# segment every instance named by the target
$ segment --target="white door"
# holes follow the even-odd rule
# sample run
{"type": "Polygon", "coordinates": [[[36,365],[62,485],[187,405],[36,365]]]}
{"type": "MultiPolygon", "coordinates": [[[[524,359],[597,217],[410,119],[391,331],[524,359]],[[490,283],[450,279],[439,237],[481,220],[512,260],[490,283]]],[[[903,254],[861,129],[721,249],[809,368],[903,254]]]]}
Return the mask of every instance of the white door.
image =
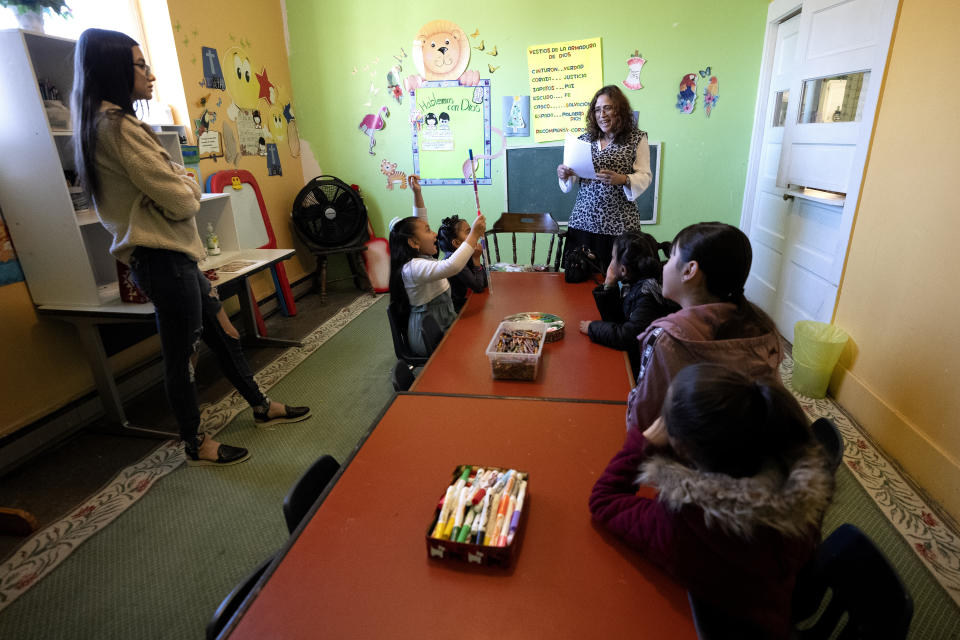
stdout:
{"type": "Polygon", "coordinates": [[[794,322],[805,318],[827,322],[832,319],[850,235],[898,0],[807,0],[800,6],[793,0],[775,0],[770,6],[763,69],[768,78],[761,81],[764,99],[758,103],[742,222],[754,245],[754,265],[746,288],[747,296],[771,315],[786,338],[792,342],[794,322]],[[782,115],[783,127],[776,126],[782,115]]]}
{"type": "Polygon", "coordinates": [[[762,128],[762,140],[756,174],[756,187],[753,195],[753,218],[748,233],[753,249],[753,265],[745,289],[747,298],[768,312],[776,303],[780,283],[790,203],[782,197],[786,190],[777,184],[787,107],[790,102],[790,91],[796,77],[796,49],[799,36],[800,15],[798,13],[774,26],[776,31],[772,66],[766,100],[766,116],[760,124],[762,128]]]}

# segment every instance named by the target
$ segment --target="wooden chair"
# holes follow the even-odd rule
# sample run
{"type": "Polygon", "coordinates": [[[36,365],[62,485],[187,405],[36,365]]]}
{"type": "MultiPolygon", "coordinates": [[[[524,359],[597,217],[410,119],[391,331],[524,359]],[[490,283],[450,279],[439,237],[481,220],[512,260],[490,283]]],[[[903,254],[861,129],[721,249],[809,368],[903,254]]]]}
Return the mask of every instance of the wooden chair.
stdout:
{"type": "Polygon", "coordinates": [[[498,235],[507,233],[511,234],[513,263],[518,265],[517,244],[517,233],[532,233],[530,264],[535,265],[537,234],[549,234],[549,244],[544,264],[552,271],[559,271],[562,257],[565,234],[552,216],[548,213],[516,213],[504,212],[501,216],[485,234],[486,238],[493,237],[494,258],[493,262],[501,262],[500,250],[498,240],[498,235]]]}

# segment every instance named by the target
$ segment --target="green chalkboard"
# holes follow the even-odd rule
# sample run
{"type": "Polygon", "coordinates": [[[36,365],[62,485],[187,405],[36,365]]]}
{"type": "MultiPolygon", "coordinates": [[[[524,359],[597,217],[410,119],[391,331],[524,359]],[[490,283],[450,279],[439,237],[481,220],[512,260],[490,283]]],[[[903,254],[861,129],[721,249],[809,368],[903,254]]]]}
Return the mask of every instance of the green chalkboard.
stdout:
{"type": "MultiPolygon", "coordinates": [[[[563,160],[563,146],[540,146],[533,147],[514,147],[506,149],[507,201],[507,210],[511,212],[548,212],[559,222],[567,221],[575,203],[577,188],[572,189],[570,193],[564,194],[559,187],[556,168],[563,160]]],[[[661,142],[649,142],[652,179],[650,186],[636,201],[641,223],[654,225],[657,221],[661,142]]]]}

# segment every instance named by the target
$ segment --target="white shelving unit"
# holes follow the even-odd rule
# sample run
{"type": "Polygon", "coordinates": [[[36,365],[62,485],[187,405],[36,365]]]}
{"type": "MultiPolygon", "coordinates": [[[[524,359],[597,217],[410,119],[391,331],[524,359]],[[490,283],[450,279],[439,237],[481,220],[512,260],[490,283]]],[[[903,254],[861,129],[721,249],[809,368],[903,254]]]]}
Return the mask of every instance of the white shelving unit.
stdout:
{"type": "MultiPolygon", "coordinates": [[[[72,131],[51,130],[37,81],[46,80],[59,90],[61,101],[68,105],[72,86],[74,41],[21,30],[2,30],[0,34],[0,86],[4,86],[4,98],[0,105],[0,204],[32,298],[35,305],[112,306],[119,303],[116,263],[109,250],[113,237],[101,226],[94,209],[74,210],[64,172],[74,169],[72,131]]],[[[238,254],[239,243],[229,197],[224,194],[210,194],[203,197],[196,221],[202,234],[211,222],[221,241],[222,254],[215,260],[218,265],[238,254]]],[[[175,160],[182,162],[177,130],[158,132],[161,142],[175,160]]],[[[215,268],[202,263],[201,268],[215,268]]]]}

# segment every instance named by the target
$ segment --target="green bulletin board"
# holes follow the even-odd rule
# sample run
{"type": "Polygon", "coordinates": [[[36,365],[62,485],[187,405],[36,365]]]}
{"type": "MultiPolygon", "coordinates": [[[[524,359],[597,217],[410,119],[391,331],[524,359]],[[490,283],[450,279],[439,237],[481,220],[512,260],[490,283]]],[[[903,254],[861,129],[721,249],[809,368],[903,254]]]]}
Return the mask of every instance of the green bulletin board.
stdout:
{"type": "Polygon", "coordinates": [[[423,185],[449,185],[472,184],[468,161],[468,149],[474,153],[477,184],[491,184],[491,129],[490,84],[488,79],[475,86],[462,86],[456,81],[431,81],[410,92],[413,160],[414,172],[418,174],[423,185]],[[464,176],[465,163],[468,171],[464,176]]]}

